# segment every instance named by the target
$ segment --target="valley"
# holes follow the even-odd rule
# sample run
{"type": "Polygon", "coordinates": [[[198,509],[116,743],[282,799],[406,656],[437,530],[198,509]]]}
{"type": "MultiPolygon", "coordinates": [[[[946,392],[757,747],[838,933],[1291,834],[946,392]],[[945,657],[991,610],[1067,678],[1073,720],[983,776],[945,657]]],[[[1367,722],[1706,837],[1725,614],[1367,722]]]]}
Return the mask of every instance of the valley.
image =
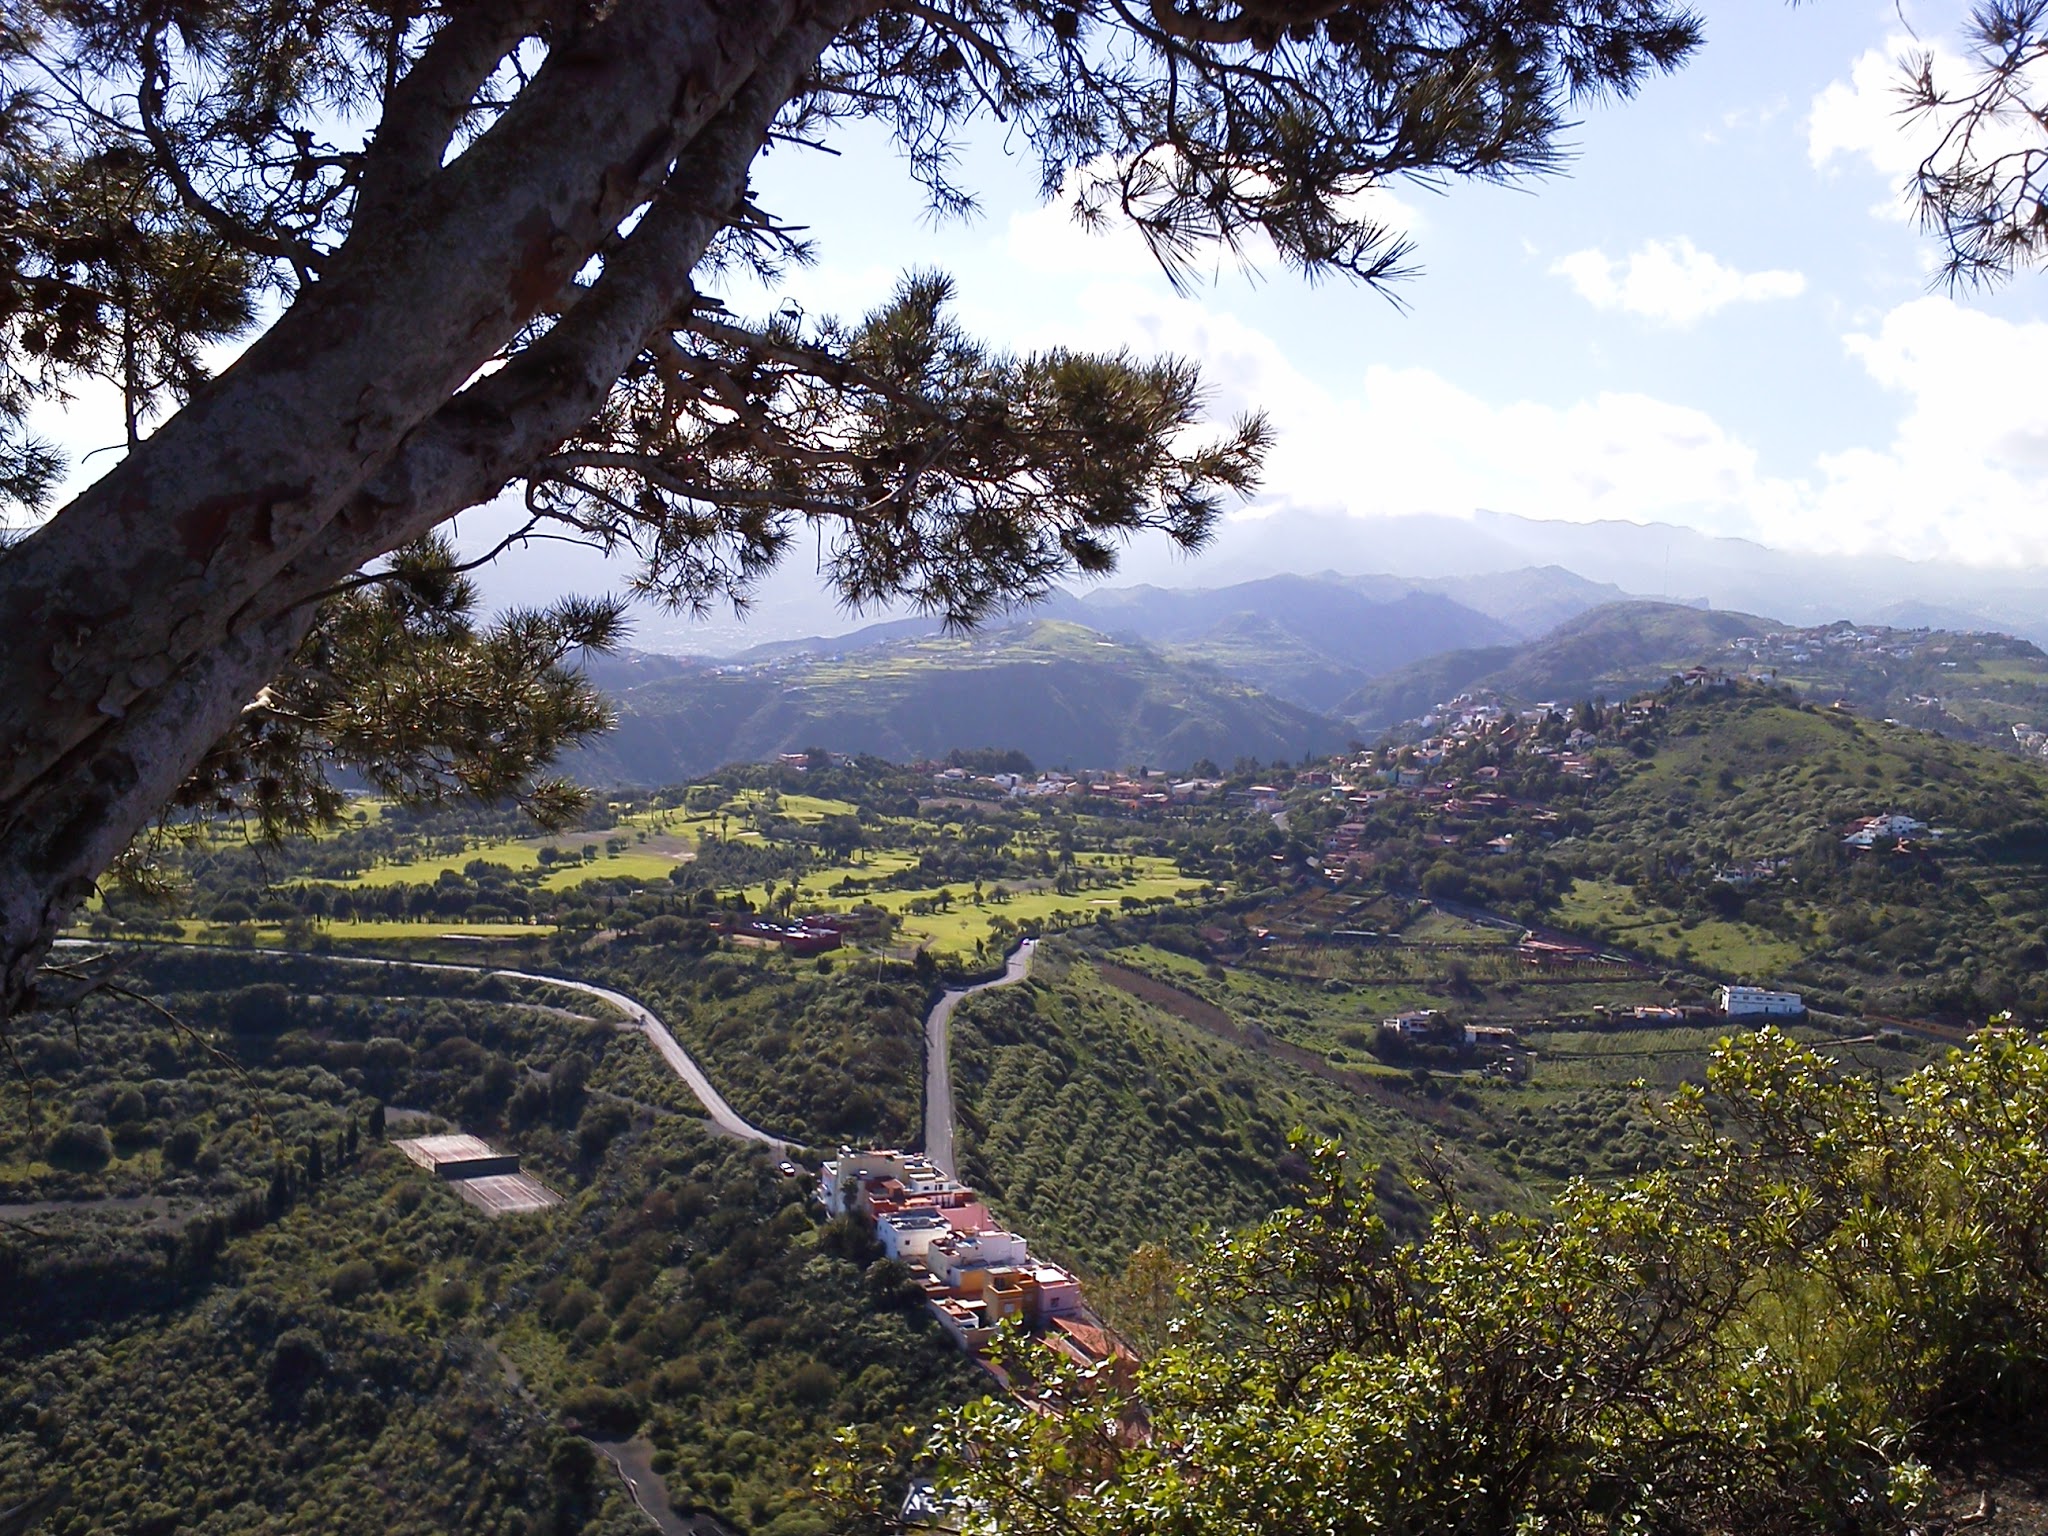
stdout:
{"type": "MultiPolygon", "coordinates": [[[[825,1217],[780,1160],[808,1169],[837,1147],[939,1147],[997,1220],[1080,1277],[1091,1308],[1143,1353],[1164,1346],[1171,1277],[1314,1186],[1320,1143],[1348,1148],[1392,1240],[1428,1242],[1446,1197],[1506,1221],[1683,1166],[1693,1094],[1747,1022],[1721,1012],[1730,985],[1792,988],[1805,1007],[1782,1031],[1851,1078],[1890,1082],[1936,1062],[1993,1014],[2040,1019],[2048,770],[2022,756],[1843,709],[1754,656],[1549,711],[1473,699],[1423,732],[1305,760],[1050,773],[1016,750],[953,750],[915,765],[814,747],[655,790],[610,794],[568,827],[538,835],[510,812],[359,801],[319,839],[257,847],[222,829],[169,850],[173,902],[109,887],[66,951],[118,959],[121,987],[9,1039],[30,1107],[0,1137],[0,1275],[12,1382],[0,1405],[0,1508],[83,1466],[56,1529],[157,1528],[177,1509],[209,1529],[253,1528],[346,1499],[345,1529],[533,1531],[548,1521],[622,1533],[646,1518],[593,1446],[621,1443],[698,1530],[829,1536],[834,1433],[931,1422],[988,1390],[863,1228],[825,1217]],[[407,1135],[460,1130],[518,1158],[562,1203],[493,1221],[386,1146],[401,1118],[407,1135]],[[65,1424],[155,1415],[182,1465],[241,1469],[166,1483],[144,1443],[104,1439],[86,1454],[65,1424]],[[934,1003],[997,972],[1022,939],[1036,952],[1005,986],[960,995],[932,1052],[934,1003]],[[187,1369],[205,1330],[220,1330],[241,1396],[187,1369]],[[932,1140],[940,1088],[951,1098],[950,1136],[932,1140]],[[673,1038],[621,1027],[642,1008],[673,1038]]],[[[1699,618],[1661,612],[1636,653],[1675,668],[1699,618]]],[[[1548,654],[1594,654],[1614,614],[1598,612],[1548,654]]],[[[1716,615],[1782,657],[1819,641],[1716,615]]],[[[2004,686],[2025,655],[1953,654],[1946,655],[2004,686]]]]}

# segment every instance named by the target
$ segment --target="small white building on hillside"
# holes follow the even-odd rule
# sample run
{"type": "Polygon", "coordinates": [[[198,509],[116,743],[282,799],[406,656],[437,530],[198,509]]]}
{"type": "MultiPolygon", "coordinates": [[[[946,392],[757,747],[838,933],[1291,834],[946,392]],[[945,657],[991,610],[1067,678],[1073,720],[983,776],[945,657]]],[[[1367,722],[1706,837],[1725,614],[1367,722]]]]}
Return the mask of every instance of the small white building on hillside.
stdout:
{"type": "Polygon", "coordinates": [[[930,1245],[953,1231],[951,1224],[935,1209],[909,1209],[888,1214],[876,1219],[875,1234],[887,1257],[907,1263],[922,1265],[930,1245]]]}
{"type": "Polygon", "coordinates": [[[944,1174],[925,1154],[886,1149],[857,1151],[843,1146],[837,1158],[823,1161],[815,1198],[832,1214],[845,1214],[859,1207],[863,1194],[879,1188],[885,1198],[928,1196],[936,1203],[964,1202],[973,1198],[973,1191],[944,1174]]]}
{"type": "Polygon", "coordinates": [[[1731,1018],[1746,1017],[1781,1017],[1798,1016],[1805,1012],[1802,996],[1797,992],[1769,990],[1751,986],[1722,986],[1719,995],[1719,1004],[1724,1014],[1731,1018]]]}
{"type": "Polygon", "coordinates": [[[1882,842],[1889,842],[1930,835],[1928,824],[1913,817],[1897,813],[1887,814],[1863,818],[1853,824],[1842,840],[1846,846],[1861,848],[1871,848],[1882,842]]]}

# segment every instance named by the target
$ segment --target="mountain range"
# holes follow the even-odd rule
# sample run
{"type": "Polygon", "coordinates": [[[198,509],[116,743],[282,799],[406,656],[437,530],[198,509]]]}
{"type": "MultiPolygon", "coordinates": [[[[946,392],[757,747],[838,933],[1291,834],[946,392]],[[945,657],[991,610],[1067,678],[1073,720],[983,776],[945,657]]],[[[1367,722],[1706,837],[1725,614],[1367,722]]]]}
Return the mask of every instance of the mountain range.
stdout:
{"type": "MultiPolygon", "coordinates": [[[[953,748],[1017,747],[1042,766],[1098,768],[1289,759],[1408,726],[1459,694],[1487,694],[1515,704],[1628,696],[1702,661],[1742,670],[1766,655],[1806,656],[1796,631],[1775,617],[1619,596],[1619,589],[1553,567],[1406,582],[1383,577],[1273,575],[1219,589],[1115,588],[1064,594],[970,634],[945,635],[933,619],[895,619],[841,635],[774,641],[725,660],[638,652],[594,661],[591,674],[619,706],[619,728],[575,757],[568,769],[591,783],[665,783],[737,762],[812,747],[906,760],[941,757],[953,748]]],[[[2048,720],[2048,663],[2031,644],[1963,635],[1874,638],[1874,651],[1818,644],[1786,680],[1803,691],[1982,740],[2013,745],[2014,727],[2048,720]]]]}
{"type": "MultiPolygon", "coordinates": [[[[1981,567],[1954,561],[1796,551],[1667,524],[1538,520],[1481,510],[1467,515],[1372,516],[1257,509],[1226,518],[1208,547],[1190,556],[1155,536],[1127,547],[1113,579],[1118,586],[1214,591],[1269,577],[1339,571],[1363,594],[1382,599],[1409,591],[1435,592],[1487,614],[1527,639],[1587,608],[1630,595],[1771,615],[1785,622],[1809,626],[1837,620],[1911,627],[2000,631],[2048,644],[2048,568],[1981,567]],[[1548,568],[1561,584],[1548,600],[1528,572],[1548,568]]],[[[822,548],[812,560],[795,553],[752,592],[746,613],[682,617],[645,606],[636,609],[638,643],[650,650],[729,656],[769,642],[839,634],[863,627],[822,584],[822,548]]],[[[632,574],[627,566],[580,547],[554,542],[511,551],[478,573],[490,606],[531,605],[567,591],[619,590],[632,574]]],[[[507,505],[464,513],[459,543],[479,555],[519,526],[518,510],[507,505]]],[[[868,622],[903,617],[885,613],[866,616],[868,622]]]]}
{"type": "MultiPolygon", "coordinates": [[[[997,618],[990,631],[1051,621],[1077,623],[1116,640],[1157,650],[1168,660],[1206,665],[1304,708],[1330,712],[1372,678],[1446,651],[1534,639],[1581,612],[1627,598],[1621,590],[1553,567],[1419,581],[1377,576],[1279,574],[1215,589],[1139,586],[1055,593],[1047,601],[997,618]]],[[[881,622],[846,634],[773,641],[732,658],[743,664],[853,654],[886,644],[939,636],[943,627],[933,618],[908,618],[881,622]]]]}
{"type": "Polygon", "coordinates": [[[1488,692],[1520,704],[1554,701],[1570,704],[1595,695],[1613,699],[1654,687],[1739,637],[1768,635],[1786,628],[1776,621],[1740,613],[1704,610],[1681,605],[1638,601],[1606,605],[1574,617],[1534,642],[1516,646],[1484,646],[1443,652],[1374,679],[1339,703],[1336,711],[1358,730],[1372,735],[1423,715],[1436,704],[1461,694],[1488,692]]]}

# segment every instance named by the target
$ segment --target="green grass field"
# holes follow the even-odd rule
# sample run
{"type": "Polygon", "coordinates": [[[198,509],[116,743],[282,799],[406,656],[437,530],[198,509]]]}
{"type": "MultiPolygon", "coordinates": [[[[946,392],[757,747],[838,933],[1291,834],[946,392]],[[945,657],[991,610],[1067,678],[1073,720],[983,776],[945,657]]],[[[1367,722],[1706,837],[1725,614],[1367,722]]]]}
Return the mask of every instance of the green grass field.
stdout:
{"type": "Polygon", "coordinates": [[[1805,954],[1798,945],[1750,925],[1710,918],[1686,928],[1671,911],[1657,906],[1644,907],[1627,887],[1607,881],[1578,879],[1560,903],[1556,919],[1566,928],[1607,934],[1615,944],[1677,961],[1688,959],[1717,972],[1756,978],[1768,977],[1800,961],[1805,954]]]}
{"type": "MultiPolygon", "coordinates": [[[[380,919],[327,921],[316,930],[339,943],[402,940],[429,941],[445,937],[488,939],[542,939],[555,932],[555,925],[435,920],[420,922],[380,919]]],[[[182,941],[198,943],[226,943],[229,928],[189,918],[180,922],[182,941]]],[[[279,947],[285,940],[280,924],[255,924],[249,926],[258,947],[279,947]]]]}
{"type": "MultiPolygon", "coordinates": [[[[815,824],[830,816],[855,816],[859,808],[846,801],[805,795],[784,793],[776,796],[776,814],[800,824],[815,824]]],[[[729,815],[738,815],[763,803],[767,798],[766,793],[758,790],[742,790],[727,803],[729,815]]]]}
{"type": "Polygon", "coordinates": [[[2029,659],[1982,660],[1976,664],[1976,675],[1993,681],[2048,684],[2048,663],[2029,659]]]}
{"type": "Polygon", "coordinates": [[[357,888],[380,888],[398,884],[431,884],[445,871],[459,872],[477,860],[518,872],[539,868],[541,849],[552,846],[564,856],[561,863],[543,880],[546,887],[557,891],[593,878],[661,879],[694,853],[700,834],[696,831],[717,820],[715,813],[690,815],[674,809],[623,815],[613,829],[478,842],[457,853],[426,856],[374,866],[353,879],[334,883],[357,888]],[[606,853],[606,840],[624,838],[627,846],[617,854],[606,853]],[[584,860],[584,849],[594,850],[594,860],[584,860]]]}
{"type": "MultiPolygon", "coordinates": [[[[1018,925],[1028,920],[1049,921],[1062,912],[1080,920],[1091,920],[1098,911],[1121,911],[1124,897],[1145,901],[1176,899],[1200,889],[1204,882],[1182,875],[1170,859],[1140,855],[1119,884],[1064,895],[1049,886],[1042,890],[1011,888],[1010,896],[998,903],[985,887],[983,905],[974,904],[971,884],[833,893],[845,881],[857,885],[901,873],[917,864],[914,855],[897,849],[873,853],[864,864],[839,864],[811,872],[799,881],[796,910],[867,904],[900,915],[897,943],[952,954],[972,954],[978,942],[999,948],[991,924],[1000,917],[1018,925]],[[949,910],[909,913],[912,903],[934,901],[944,890],[952,901],[949,910]]],[[[781,884],[752,885],[742,892],[755,909],[767,910],[781,884]]],[[[1082,854],[1077,862],[1088,868],[1122,867],[1120,858],[1105,854],[1082,854]]]]}

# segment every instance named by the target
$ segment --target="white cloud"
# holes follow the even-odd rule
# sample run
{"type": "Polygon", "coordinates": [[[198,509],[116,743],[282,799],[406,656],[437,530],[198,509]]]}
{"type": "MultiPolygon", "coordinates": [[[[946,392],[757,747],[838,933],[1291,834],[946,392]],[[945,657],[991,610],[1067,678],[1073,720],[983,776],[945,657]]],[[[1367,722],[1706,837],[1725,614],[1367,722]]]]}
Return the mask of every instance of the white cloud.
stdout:
{"type": "Polygon", "coordinates": [[[1038,274],[1138,278],[1158,273],[1159,267],[1143,239],[1130,224],[1120,219],[1108,220],[1104,227],[1092,229],[1075,220],[1071,199],[1065,196],[1011,215],[1003,244],[1007,255],[1021,267],[1038,274]]]}
{"type": "MultiPolygon", "coordinates": [[[[1002,244],[1009,258],[1036,274],[1139,278],[1159,274],[1160,267],[1143,239],[1129,222],[1112,211],[1093,229],[1074,218],[1080,173],[1070,173],[1060,197],[1011,215],[1002,244]]],[[[1414,237],[1423,223],[1419,208],[1382,186],[1358,191],[1341,200],[1343,214],[1377,225],[1397,236],[1414,237]]],[[[1250,266],[1269,271],[1279,267],[1278,259],[1269,243],[1255,235],[1246,241],[1246,256],[1250,266]]],[[[1235,259],[1219,249],[1208,258],[1217,267],[1230,267],[1235,259]]]]}
{"type": "Polygon", "coordinates": [[[1367,367],[1352,390],[1334,394],[1293,366],[1269,337],[1227,314],[1122,284],[1092,286],[1066,320],[1072,333],[1044,338],[1173,353],[1199,360],[1214,391],[1218,417],[1249,409],[1267,410],[1278,430],[1261,503],[1366,514],[1433,512],[1463,515],[1478,507],[1570,520],[1670,518],[1730,532],[1757,533],[1796,503],[1796,490],[1762,476],[1754,451],[1702,411],[1634,393],[1605,393],[1575,402],[1492,401],[1428,368],[1367,367]]]}
{"type": "Polygon", "coordinates": [[[1430,512],[1463,515],[1479,506],[1538,519],[1663,521],[1819,551],[1872,552],[1997,564],[2048,562],[2048,395],[2029,386],[2039,356],[2048,356],[2048,323],[2011,323],[1938,298],[1916,298],[1844,342],[1850,357],[1903,404],[1896,426],[1874,430],[1870,444],[1817,454],[1799,473],[1771,473],[1751,443],[1705,410],[1635,392],[1603,392],[1575,400],[1493,399],[1431,368],[1370,366],[1342,389],[1329,389],[1290,363],[1273,339],[1233,316],[1135,283],[1108,281],[1087,285],[1070,306],[1042,314],[1032,341],[1171,352],[1199,361],[1215,392],[1216,416],[1264,408],[1279,430],[1259,505],[1370,515],[1430,512]]]}
{"type": "Polygon", "coordinates": [[[1601,310],[1622,310],[1670,326],[1689,326],[1731,304],[1794,297],[1805,290],[1805,276],[1794,270],[1769,270],[1745,273],[1698,249],[1687,236],[1671,241],[1649,241],[1620,261],[1597,249],[1587,248],[1562,257],[1550,270],[1567,278],[1582,297],[1601,310]]]}
{"type": "MultiPolygon", "coordinates": [[[[1883,216],[1901,219],[1911,216],[1912,206],[1904,191],[1910,178],[1939,141],[1939,129],[1926,119],[1910,119],[1902,113],[1905,56],[1926,51],[1924,43],[1903,34],[1888,38],[1882,48],[1866,51],[1852,65],[1847,79],[1832,82],[1814,98],[1807,122],[1809,159],[1816,168],[1827,168],[1839,159],[1859,159],[1885,178],[1895,194],[1872,210],[1883,216]]],[[[1936,49],[1936,78],[1952,78],[1960,66],[1952,53],[1936,49]]]]}
{"type": "MultiPolygon", "coordinates": [[[[1948,40],[1927,41],[1902,33],[1888,38],[1882,48],[1866,51],[1852,64],[1847,80],[1833,81],[1814,98],[1807,122],[1809,159],[1816,168],[1829,169],[1839,160],[1861,161],[1887,181],[1892,195],[1871,210],[1881,217],[1904,220],[1916,215],[1910,184],[1921,165],[1943,147],[1944,133],[1960,109],[1924,114],[1908,112],[1904,86],[1922,58],[1928,59],[1936,87],[1947,97],[1965,96],[1976,72],[1961,50],[1948,40]]],[[[1972,151],[1978,160],[2040,144],[2040,131],[2022,114],[2013,113],[1982,123],[1973,136],[1972,151]]],[[[2039,81],[2025,95],[2038,96],[2039,81]]]]}
{"type": "Polygon", "coordinates": [[[1925,297],[1894,308],[1872,332],[1850,335],[1844,345],[1875,382],[1906,397],[1906,408],[1885,448],[1854,448],[1818,459],[1824,481],[1797,535],[1818,547],[1854,547],[1991,562],[2048,558],[2048,401],[2035,386],[2041,356],[2048,355],[2048,323],[2007,321],[1966,308],[1945,297],[1925,297]]]}

